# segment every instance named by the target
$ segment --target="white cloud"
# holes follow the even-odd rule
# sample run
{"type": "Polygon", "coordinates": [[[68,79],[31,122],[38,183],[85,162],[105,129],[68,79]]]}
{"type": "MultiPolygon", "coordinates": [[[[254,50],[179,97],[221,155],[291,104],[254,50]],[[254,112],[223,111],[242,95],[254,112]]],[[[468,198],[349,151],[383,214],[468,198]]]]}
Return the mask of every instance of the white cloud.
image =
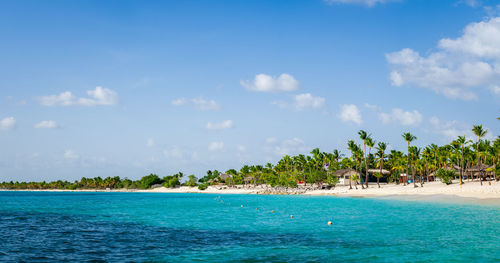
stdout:
{"type": "Polygon", "coordinates": [[[499,4],[495,6],[484,6],[484,9],[486,13],[487,13],[489,17],[493,17],[500,16],[500,4],[499,4]]]}
{"type": "Polygon", "coordinates": [[[369,103],[365,103],[365,104],[364,106],[369,109],[375,111],[376,111],[380,110],[379,106],[370,104],[369,103]]]}
{"type": "Polygon", "coordinates": [[[280,142],[275,138],[270,138],[266,139],[266,143],[265,150],[270,152],[278,156],[289,155],[302,153],[307,153],[309,150],[302,139],[295,137],[293,138],[284,140],[280,142]]]}
{"type": "Polygon", "coordinates": [[[267,138],[266,138],[265,142],[268,144],[272,144],[278,141],[277,140],[277,139],[273,137],[269,137],[267,138]]]}
{"type": "Polygon", "coordinates": [[[379,113],[379,117],[383,123],[387,124],[388,123],[392,122],[396,122],[402,125],[407,126],[412,126],[417,125],[421,123],[423,119],[422,114],[420,114],[417,110],[409,111],[402,111],[404,110],[397,108],[393,108],[395,109],[392,109],[391,113],[379,113]]]}
{"type": "Polygon", "coordinates": [[[310,93],[306,93],[302,94],[299,94],[294,97],[294,104],[296,109],[301,110],[307,108],[312,108],[316,109],[324,107],[325,103],[325,98],[312,96],[310,93]]]}
{"type": "Polygon", "coordinates": [[[237,148],[237,149],[239,152],[243,152],[246,151],[246,147],[242,145],[238,145],[237,148]]]}
{"type": "Polygon", "coordinates": [[[462,0],[459,2],[467,5],[468,5],[472,7],[476,7],[481,5],[482,3],[482,1],[478,0],[462,0]]]}
{"type": "Polygon", "coordinates": [[[67,92],[60,93],[59,95],[55,95],[43,96],[39,98],[40,104],[44,106],[70,106],[74,104],[74,101],[75,97],[71,92],[67,91],[67,92]]]}
{"type": "Polygon", "coordinates": [[[317,96],[313,96],[312,94],[308,93],[304,93],[302,94],[298,94],[293,96],[291,102],[279,101],[272,101],[271,104],[283,109],[294,109],[299,111],[302,110],[310,108],[311,109],[319,109],[324,108],[326,100],[325,98],[317,96]]]}
{"type": "Polygon", "coordinates": [[[42,121],[34,125],[34,128],[40,129],[41,128],[52,129],[57,128],[59,127],[55,121],[51,120],[45,120],[47,121],[42,121]]]}
{"type": "Polygon", "coordinates": [[[155,144],[154,140],[151,138],[149,138],[146,143],[146,146],[149,147],[153,147],[155,144]]]}
{"type": "Polygon", "coordinates": [[[400,0],[323,0],[328,4],[354,4],[365,5],[369,7],[371,7],[377,4],[381,4],[391,2],[395,2],[400,0]]]}
{"type": "Polygon", "coordinates": [[[233,124],[232,120],[227,120],[222,122],[216,123],[208,122],[206,126],[207,129],[212,130],[219,130],[228,129],[233,127],[233,124]]]}
{"type": "Polygon", "coordinates": [[[71,150],[65,150],[64,154],[64,158],[66,159],[73,160],[80,158],[80,156],[71,150]]]}
{"type": "Polygon", "coordinates": [[[113,105],[117,104],[118,100],[118,96],[117,96],[116,92],[113,91],[109,89],[100,87],[98,86],[95,90],[91,90],[87,91],[87,95],[88,94],[90,98],[81,98],[78,100],[78,104],[81,105],[85,106],[106,105],[113,105]]]}
{"type": "Polygon", "coordinates": [[[214,141],[209,144],[208,149],[210,151],[220,151],[224,149],[224,143],[222,142],[214,141]]]}
{"type": "Polygon", "coordinates": [[[174,146],[169,149],[167,149],[163,150],[163,154],[165,158],[170,159],[179,159],[183,157],[184,155],[184,154],[181,148],[177,146],[174,146]]]}
{"type": "Polygon", "coordinates": [[[15,128],[16,124],[16,119],[13,117],[7,117],[1,120],[0,121],[0,130],[10,130],[14,128],[15,128]]]}
{"type": "Polygon", "coordinates": [[[442,121],[434,115],[429,120],[431,127],[430,132],[439,134],[448,142],[457,139],[458,136],[465,136],[469,139],[473,139],[475,138],[471,130],[472,126],[461,123],[457,121],[442,121]]]}
{"type": "Polygon", "coordinates": [[[213,100],[206,100],[202,98],[196,98],[192,100],[195,106],[201,110],[216,110],[220,108],[218,104],[213,100]]]}
{"type": "Polygon", "coordinates": [[[199,159],[199,155],[196,151],[191,154],[191,159],[194,161],[198,161],[199,159]]]}
{"type": "Polygon", "coordinates": [[[181,106],[186,104],[187,102],[188,101],[184,98],[179,98],[177,99],[176,99],[171,102],[173,104],[171,105],[177,106],[181,106]]]}
{"type": "Polygon", "coordinates": [[[283,101],[272,101],[271,103],[272,105],[276,105],[278,107],[282,109],[284,109],[288,107],[288,103],[287,103],[283,101]]]}
{"type": "MultiPolygon", "coordinates": [[[[454,121],[441,121],[438,117],[434,116],[429,119],[430,127],[429,132],[434,133],[440,134],[447,142],[457,139],[458,136],[466,136],[467,139],[476,142],[477,138],[472,131],[473,126],[468,124],[462,123],[458,121],[452,120],[454,121]]],[[[494,140],[495,135],[491,129],[484,127],[488,131],[484,139],[490,140],[494,140]]]]}
{"type": "Polygon", "coordinates": [[[297,90],[299,87],[299,82],[291,75],[284,73],[278,77],[274,77],[269,75],[263,74],[259,74],[255,76],[253,82],[246,80],[241,80],[240,83],[242,86],[249,90],[263,92],[287,92],[297,90]]]}
{"type": "Polygon", "coordinates": [[[495,95],[496,96],[500,96],[500,86],[498,86],[494,85],[496,86],[491,86],[490,89],[491,93],[495,95]]]}
{"type": "Polygon", "coordinates": [[[465,100],[475,100],[477,96],[473,89],[482,88],[489,88],[500,82],[500,16],[483,22],[468,24],[461,37],[454,39],[446,38],[439,40],[438,51],[432,52],[426,57],[411,49],[407,48],[397,52],[387,54],[386,58],[393,68],[389,76],[394,86],[412,85],[432,90],[449,98],[457,98],[465,100]]]}
{"type": "Polygon", "coordinates": [[[88,90],[87,93],[90,98],[76,98],[70,91],[63,92],[57,95],[42,96],[39,99],[40,104],[44,106],[67,106],[78,105],[85,106],[108,105],[113,105],[117,104],[118,100],[117,93],[109,89],[97,86],[94,90],[88,90]]]}
{"type": "Polygon", "coordinates": [[[182,106],[190,104],[200,110],[206,111],[211,110],[216,110],[220,108],[220,106],[213,100],[207,100],[201,97],[197,97],[189,100],[184,98],[179,98],[172,101],[171,104],[174,106],[182,106]]]}
{"type": "Polygon", "coordinates": [[[357,124],[361,124],[363,122],[362,119],[361,113],[357,106],[353,104],[348,104],[344,105],[341,105],[341,111],[339,115],[337,116],[344,122],[353,122],[357,124]]]}
{"type": "Polygon", "coordinates": [[[459,52],[485,58],[500,58],[500,16],[489,20],[477,23],[472,23],[467,25],[462,36],[456,39],[445,38],[439,41],[439,47],[451,51],[459,52]]]}

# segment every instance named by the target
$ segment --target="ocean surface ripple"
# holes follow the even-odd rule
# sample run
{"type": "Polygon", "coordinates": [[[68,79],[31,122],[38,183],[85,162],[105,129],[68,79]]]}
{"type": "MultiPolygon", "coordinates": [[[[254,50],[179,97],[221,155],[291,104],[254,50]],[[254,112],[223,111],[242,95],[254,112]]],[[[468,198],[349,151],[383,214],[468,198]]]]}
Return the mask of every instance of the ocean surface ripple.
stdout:
{"type": "Polygon", "coordinates": [[[99,193],[20,192],[0,192],[0,262],[190,262],[424,262],[500,262],[500,207],[354,198],[290,196],[218,195],[202,194],[99,193]],[[330,227],[328,221],[334,222],[330,227]]]}

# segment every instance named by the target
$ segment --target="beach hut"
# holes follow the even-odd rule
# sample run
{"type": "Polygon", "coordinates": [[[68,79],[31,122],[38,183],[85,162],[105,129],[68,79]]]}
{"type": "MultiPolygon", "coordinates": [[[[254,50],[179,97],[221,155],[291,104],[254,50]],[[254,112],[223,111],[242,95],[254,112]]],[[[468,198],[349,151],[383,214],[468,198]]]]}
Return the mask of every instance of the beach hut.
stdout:
{"type": "Polygon", "coordinates": [[[391,174],[391,172],[387,170],[383,169],[382,170],[378,169],[368,169],[369,177],[368,181],[371,182],[377,182],[377,179],[375,175],[376,174],[380,173],[384,176],[378,181],[383,182],[387,182],[387,176],[391,174]]]}
{"type": "Polygon", "coordinates": [[[349,183],[351,176],[356,175],[360,176],[360,175],[356,170],[349,168],[345,169],[341,169],[334,172],[334,173],[339,179],[339,185],[349,185],[349,183]]]}
{"type": "Polygon", "coordinates": [[[403,183],[408,182],[408,175],[405,173],[401,173],[399,176],[399,183],[403,183]]]}
{"type": "Polygon", "coordinates": [[[479,165],[475,165],[466,169],[466,173],[464,173],[468,176],[470,176],[473,178],[478,177],[476,178],[481,177],[482,179],[480,180],[486,180],[486,177],[490,177],[490,179],[494,178],[494,175],[495,165],[491,165],[481,164],[479,165]]]}
{"type": "Polygon", "coordinates": [[[231,176],[227,174],[224,173],[219,175],[219,180],[222,182],[227,182],[225,181],[229,178],[231,178],[231,176]]]}
{"type": "Polygon", "coordinates": [[[378,169],[368,169],[368,173],[373,174],[378,173],[382,173],[384,175],[389,175],[391,174],[390,171],[383,169],[382,170],[378,169]]]}

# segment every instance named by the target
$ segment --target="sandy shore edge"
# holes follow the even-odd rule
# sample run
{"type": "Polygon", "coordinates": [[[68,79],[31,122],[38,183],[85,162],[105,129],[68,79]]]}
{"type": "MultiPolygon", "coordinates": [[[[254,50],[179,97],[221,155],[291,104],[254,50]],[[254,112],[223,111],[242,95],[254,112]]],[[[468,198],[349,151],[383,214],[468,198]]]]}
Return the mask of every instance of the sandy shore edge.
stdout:
{"type": "Polygon", "coordinates": [[[245,188],[243,187],[211,186],[204,190],[200,190],[195,187],[190,187],[184,186],[176,188],[169,188],[161,187],[153,189],[144,190],[126,189],[102,190],[90,189],[68,190],[50,189],[38,190],[6,190],[9,191],[32,191],[55,192],[121,192],[144,193],[195,193],[218,194],[294,194],[310,196],[324,196],[355,197],[389,199],[411,201],[440,202],[446,202],[470,204],[477,204],[500,205],[500,182],[485,183],[481,186],[479,182],[467,182],[461,186],[457,183],[446,185],[439,182],[430,182],[421,187],[414,188],[413,184],[407,186],[391,184],[382,184],[379,189],[376,184],[370,184],[368,189],[362,189],[358,185],[358,189],[349,189],[349,186],[338,186],[333,189],[327,190],[316,190],[300,188],[280,191],[275,189],[271,193],[269,187],[262,186],[245,188]]]}

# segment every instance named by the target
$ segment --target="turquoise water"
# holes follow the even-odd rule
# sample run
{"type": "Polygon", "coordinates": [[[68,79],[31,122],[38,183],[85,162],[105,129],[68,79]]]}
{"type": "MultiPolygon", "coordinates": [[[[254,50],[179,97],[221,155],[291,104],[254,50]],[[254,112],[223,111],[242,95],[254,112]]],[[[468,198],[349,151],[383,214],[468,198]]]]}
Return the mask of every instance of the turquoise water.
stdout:
{"type": "Polygon", "coordinates": [[[106,193],[0,192],[0,261],[52,261],[163,262],[253,262],[257,261],[294,262],[500,262],[500,206],[482,206],[352,198],[291,196],[224,195],[196,194],[106,193]],[[329,227],[328,221],[334,222],[329,227]]]}

